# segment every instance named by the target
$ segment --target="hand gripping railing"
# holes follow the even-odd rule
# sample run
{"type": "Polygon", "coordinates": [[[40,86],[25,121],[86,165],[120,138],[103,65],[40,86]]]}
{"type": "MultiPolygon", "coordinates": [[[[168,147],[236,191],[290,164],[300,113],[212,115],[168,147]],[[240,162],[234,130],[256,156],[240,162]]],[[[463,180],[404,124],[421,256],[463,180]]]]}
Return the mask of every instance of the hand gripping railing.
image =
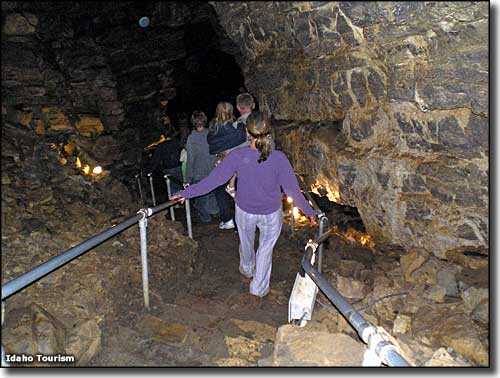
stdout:
{"type": "Polygon", "coordinates": [[[392,343],[388,342],[384,336],[378,329],[365,319],[342,297],[338,291],[334,289],[316,268],[311,263],[314,259],[319,246],[332,234],[332,230],[319,235],[314,241],[309,241],[305,248],[305,254],[302,261],[302,266],[304,270],[320,289],[328,298],[356,331],[362,340],[367,344],[368,348],[365,357],[364,365],[379,366],[381,362],[389,366],[410,366],[408,362],[397,352],[396,348],[392,343]]]}
{"type": "MultiPolygon", "coordinates": [[[[129,228],[136,223],[139,223],[140,232],[143,291],[145,307],[149,309],[149,294],[148,275],[147,252],[147,218],[157,213],[178,203],[179,200],[166,202],[153,208],[144,208],[139,210],[137,214],[89,239],[51,259],[16,278],[13,279],[2,286],[2,324],[3,322],[3,311],[4,301],[9,297],[50,273],[60,268],[67,263],[80,256],[107,240],[129,228]]],[[[4,351],[2,345],[2,366],[8,366],[4,358],[4,351]]],[[[187,212],[187,220],[190,225],[190,213],[187,212]]]]}
{"type": "MultiPolygon", "coordinates": [[[[185,187],[189,185],[183,183],[171,174],[165,174],[164,176],[167,188],[167,192],[169,199],[173,193],[172,193],[171,189],[171,182],[177,183],[181,187],[185,187]]],[[[185,198],[185,206],[188,235],[193,240],[190,206],[190,200],[185,198]]],[[[151,194],[153,201],[154,206],[155,204],[155,195],[153,181],[153,175],[150,171],[147,175],[150,185],[151,194]]],[[[174,208],[170,206],[170,217],[172,221],[175,221],[175,215],[174,208]]],[[[138,182],[139,187],[140,189],[140,180],[138,182]]]]}

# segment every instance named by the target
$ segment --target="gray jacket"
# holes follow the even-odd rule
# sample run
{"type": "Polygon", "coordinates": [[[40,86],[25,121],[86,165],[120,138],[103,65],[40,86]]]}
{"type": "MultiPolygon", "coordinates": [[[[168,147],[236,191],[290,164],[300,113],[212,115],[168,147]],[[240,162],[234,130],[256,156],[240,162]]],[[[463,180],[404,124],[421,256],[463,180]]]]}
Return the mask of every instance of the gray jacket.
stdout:
{"type": "Polygon", "coordinates": [[[186,173],[186,182],[191,183],[198,181],[209,175],[213,168],[215,163],[216,157],[209,154],[209,147],[207,140],[208,129],[205,129],[200,132],[193,130],[187,140],[185,147],[187,152],[186,173]]]}

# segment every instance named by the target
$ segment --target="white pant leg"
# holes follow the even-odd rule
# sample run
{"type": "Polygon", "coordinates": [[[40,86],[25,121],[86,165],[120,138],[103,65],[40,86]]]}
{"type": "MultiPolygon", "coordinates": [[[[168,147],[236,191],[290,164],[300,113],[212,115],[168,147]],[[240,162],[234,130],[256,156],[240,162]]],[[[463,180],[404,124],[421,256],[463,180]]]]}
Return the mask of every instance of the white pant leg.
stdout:
{"type": "Polygon", "coordinates": [[[259,244],[256,255],[256,267],[254,276],[250,286],[250,293],[257,296],[263,297],[268,293],[269,289],[270,279],[272,267],[272,259],[273,249],[280,235],[282,226],[282,210],[281,208],[277,211],[268,215],[259,215],[259,220],[256,224],[260,231],[259,244]]]}
{"type": "Polygon", "coordinates": [[[236,204],[235,209],[235,216],[238,229],[238,233],[240,241],[239,251],[240,257],[240,264],[239,269],[241,273],[248,276],[253,275],[255,270],[256,256],[254,247],[256,228],[258,216],[253,214],[247,213],[241,209],[236,204]]]}

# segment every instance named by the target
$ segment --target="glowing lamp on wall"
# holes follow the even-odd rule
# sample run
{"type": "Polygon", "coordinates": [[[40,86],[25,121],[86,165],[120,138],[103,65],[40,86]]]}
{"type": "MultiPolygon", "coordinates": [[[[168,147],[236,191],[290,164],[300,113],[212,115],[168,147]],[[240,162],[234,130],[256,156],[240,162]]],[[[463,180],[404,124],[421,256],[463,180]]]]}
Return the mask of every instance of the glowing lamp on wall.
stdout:
{"type": "Polygon", "coordinates": [[[82,169],[84,174],[87,175],[90,173],[90,166],[87,164],[86,163],[83,167],[83,169],[82,169]]]}
{"type": "Polygon", "coordinates": [[[92,171],[92,173],[97,175],[102,173],[103,169],[102,171],[102,167],[98,166],[96,166],[92,171]]]}

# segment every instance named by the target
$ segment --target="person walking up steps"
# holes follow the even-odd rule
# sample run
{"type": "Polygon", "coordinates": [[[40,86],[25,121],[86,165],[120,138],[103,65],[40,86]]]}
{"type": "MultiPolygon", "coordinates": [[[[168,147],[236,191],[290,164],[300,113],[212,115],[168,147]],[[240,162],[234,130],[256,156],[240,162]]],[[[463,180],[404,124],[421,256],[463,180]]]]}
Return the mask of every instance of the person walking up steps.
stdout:
{"type": "Polygon", "coordinates": [[[247,278],[252,278],[249,289],[250,294],[249,301],[256,305],[269,291],[270,279],[272,267],[272,252],[281,232],[282,224],[282,196],[281,189],[289,196],[293,197],[296,204],[313,221],[316,213],[300,191],[297,180],[289,161],[284,154],[271,148],[270,137],[271,130],[269,120],[263,113],[256,111],[249,116],[247,123],[247,132],[250,142],[250,146],[237,149],[233,151],[214,169],[210,175],[198,183],[172,195],[171,200],[197,197],[204,194],[225,183],[236,173],[239,181],[236,191],[235,199],[236,205],[236,219],[239,229],[240,246],[239,250],[240,256],[239,272],[247,278]],[[259,246],[256,252],[254,249],[254,244],[256,228],[260,229],[259,246]]]}

